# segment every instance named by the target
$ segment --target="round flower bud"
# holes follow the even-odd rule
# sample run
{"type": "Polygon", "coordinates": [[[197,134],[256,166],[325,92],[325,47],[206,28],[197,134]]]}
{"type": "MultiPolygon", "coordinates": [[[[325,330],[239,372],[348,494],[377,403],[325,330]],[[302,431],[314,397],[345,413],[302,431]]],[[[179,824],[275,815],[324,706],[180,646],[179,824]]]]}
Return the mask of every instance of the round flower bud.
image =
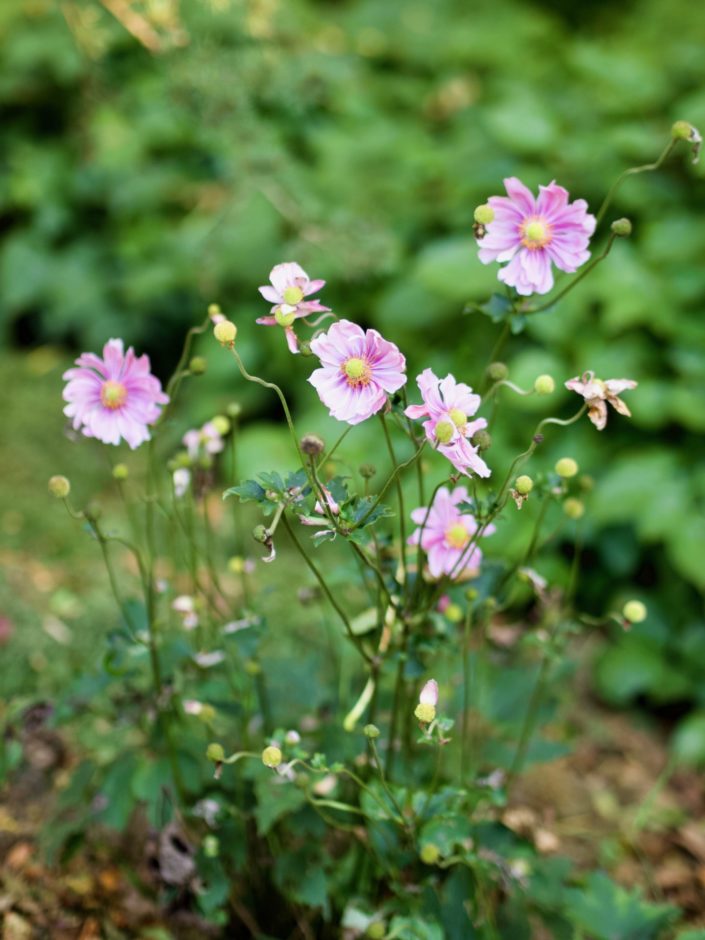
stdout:
{"type": "Polygon", "coordinates": [[[237,328],[234,323],[228,320],[224,320],[219,322],[215,325],[213,330],[216,340],[224,346],[233,346],[237,333],[237,328]]]}
{"type": "Polygon", "coordinates": [[[264,525],[260,524],[253,529],[252,535],[255,541],[265,544],[269,538],[268,530],[264,525]]]}
{"type": "Polygon", "coordinates": [[[488,366],[487,373],[489,377],[492,381],[501,381],[507,378],[509,371],[507,365],[502,362],[493,362],[488,366]]]}
{"type": "Polygon", "coordinates": [[[208,858],[217,858],[219,854],[219,849],[220,847],[218,838],[211,834],[207,834],[204,839],[202,845],[204,855],[208,858]]]}
{"type": "Polygon", "coordinates": [[[114,479],[119,481],[123,481],[127,479],[129,474],[129,470],[127,465],[123,463],[119,463],[114,466],[112,471],[112,475],[114,479]]]}
{"type": "Polygon", "coordinates": [[[632,233],[632,222],[627,218],[619,218],[611,223],[611,231],[616,235],[620,237],[629,237],[632,233]]]}
{"type": "Polygon", "coordinates": [[[310,456],[318,456],[324,451],[325,447],[324,441],[318,436],[314,434],[305,434],[300,441],[301,450],[306,454],[310,456]]]}
{"type": "Polygon", "coordinates": [[[365,736],[371,739],[374,739],[380,736],[380,729],[376,725],[372,724],[366,724],[363,730],[365,736]]]}
{"type": "Polygon", "coordinates": [[[444,613],[447,619],[452,623],[460,623],[463,619],[463,611],[459,604],[451,603],[445,609],[444,613]]]}
{"type": "Polygon", "coordinates": [[[264,749],[261,756],[262,762],[266,767],[275,768],[282,764],[283,756],[280,748],[274,745],[270,745],[264,749]]]}
{"type": "Polygon", "coordinates": [[[189,370],[192,375],[201,375],[205,373],[207,368],[207,360],[201,356],[194,356],[190,361],[188,366],[189,370]]]}
{"type": "Polygon", "coordinates": [[[360,474],[363,479],[372,479],[376,475],[377,471],[376,467],[371,464],[364,464],[360,466],[359,471],[360,474]]]}
{"type": "Polygon", "coordinates": [[[414,713],[415,717],[420,721],[424,723],[430,723],[436,718],[436,709],[432,704],[424,703],[419,703],[416,707],[414,713]]]}
{"type": "Polygon", "coordinates": [[[684,140],[688,141],[692,139],[695,129],[688,121],[680,120],[672,124],[671,133],[672,138],[676,140],[684,140]]]}
{"type": "Polygon", "coordinates": [[[207,759],[217,763],[222,763],[225,759],[225,753],[221,744],[216,742],[208,745],[206,753],[207,759]]]}
{"type": "Polygon", "coordinates": [[[207,309],[208,316],[211,318],[222,316],[222,311],[219,304],[215,303],[210,303],[207,309]]]}
{"type": "Polygon", "coordinates": [[[534,383],[534,389],[537,394],[544,395],[552,394],[555,389],[555,382],[552,376],[548,374],[541,374],[536,379],[534,383]]]}
{"type": "Polygon", "coordinates": [[[494,220],[495,214],[493,208],[487,204],[482,204],[484,205],[477,206],[474,211],[474,218],[475,222],[481,225],[486,225],[490,223],[494,220]]]}
{"type": "Polygon", "coordinates": [[[585,509],[584,503],[580,500],[573,497],[569,497],[564,501],[563,506],[564,513],[571,519],[576,520],[580,519],[584,515],[585,509]]]}
{"type": "Polygon", "coordinates": [[[492,443],[491,435],[485,430],[481,429],[474,434],[471,440],[473,445],[477,447],[480,452],[483,452],[489,449],[492,443]]]}
{"type": "Polygon", "coordinates": [[[230,419],[223,415],[216,415],[212,420],[212,424],[220,436],[224,436],[230,431],[231,425],[230,419]]]}
{"type": "Polygon", "coordinates": [[[292,729],[286,732],[285,737],[285,741],[287,744],[292,746],[300,743],[301,739],[300,734],[296,730],[292,729]]]}
{"type": "Polygon", "coordinates": [[[236,419],[240,416],[242,412],[242,408],[240,404],[236,402],[230,402],[226,407],[226,414],[232,419],[236,419]]]}
{"type": "Polygon", "coordinates": [[[565,457],[560,459],[559,459],[555,465],[555,471],[561,478],[573,478],[578,472],[578,464],[573,458],[565,457]]]}
{"type": "Polygon", "coordinates": [[[634,599],[627,602],[623,608],[622,613],[626,621],[634,624],[642,622],[646,619],[648,611],[645,604],[638,600],[634,599]]]}
{"type": "Polygon", "coordinates": [[[56,475],[51,477],[48,484],[49,492],[57,498],[63,499],[68,497],[71,488],[69,480],[64,476],[60,475],[56,475]]]}
{"type": "Polygon", "coordinates": [[[515,482],[515,490],[521,495],[526,496],[532,491],[534,484],[532,479],[527,475],[520,475],[515,482]]]}
{"type": "Polygon", "coordinates": [[[427,865],[433,865],[437,863],[441,856],[440,848],[432,843],[426,843],[421,848],[419,855],[422,862],[427,865]]]}
{"type": "Polygon", "coordinates": [[[366,936],[371,940],[383,940],[387,932],[385,923],[382,921],[374,921],[367,927],[366,936]]]}

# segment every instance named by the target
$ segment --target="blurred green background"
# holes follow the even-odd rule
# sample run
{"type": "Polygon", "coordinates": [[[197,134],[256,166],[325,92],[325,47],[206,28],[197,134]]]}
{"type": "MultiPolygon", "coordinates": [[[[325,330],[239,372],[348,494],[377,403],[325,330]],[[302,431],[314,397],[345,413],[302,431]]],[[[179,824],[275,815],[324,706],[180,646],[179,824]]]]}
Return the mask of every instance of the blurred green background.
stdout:
{"type": "MultiPolygon", "coordinates": [[[[619,171],[657,157],[676,118],[705,127],[705,8],[689,0],[580,3],[440,0],[151,0],[4,0],[0,7],[0,316],[3,482],[0,506],[4,558],[4,609],[41,674],[40,646],[55,649],[47,616],[72,623],[90,652],[90,624],[110,614],[110,602],[83,566],[93,548],[45,497],[47,476],[64,471],[85,496],[102,492],[107,469],[99,447],[66,440],[61,412],[61,373],[74,355],[118,335],[148,354],[163,378],[177,360],[184,332],[216,300],[239,325],[239,347],[250,369],[285,383],[298,408],[300,429],[336,433],[306,382],[312,360],[291,360],[280,334],[253,325],[267,307],[256,292],[275,262],[294,259],[328,283],[321,298],[340,314],[378,328],[405,351],[411,376],[429,364],[478,386],[497,328],[480,315],[462,316],[466,301],[483,301],[496,286],[496,268],[479,265],[471,232],[473,207],[501,189],[502,177],[516,174],[533,187],[554,178],[595,209],[619,171]],[[61,584],[43,574],[43,561],[61,565],[61,584]]],[[[596,689],[612,703],[645,705],[671,719],[704,707],[705,591],[705,246],[703,164],[693,167],[684,147],[658,172],[627,181],[610,217],[630,216],[635,231],[556,311],[537,317],[507,350],[512,380],[521,384],[548,370],[559,383],[589,367],[605,378],[629,376],[641,384],[628,398],[634,421],[612,416],[602,436],[586,422],[546,444],[541,466],[569,452],[597,482],[581,527],[585,559],[580,606],[597,614],[628,596],[639,596],[649,604],[649,621],[605,647],[596,662],[596,689]]],[[[251,472],[284,462],[288,451],[275,400],[238,382],[228,357],[204,342],[209,374],[187,393],[178,434],[235,398],[244,404],[243,471],[251,472]]],[[[576,404],[562,391],[551,398],[502,405],[491,464],[524,447],[545,407],[569,415],[576,404]]],[[[347,439],[351,465],[379,446],[374,428],[362,428],[347,439]]],[[[560,535],[547,571],[565,566],[560,535]]]]}

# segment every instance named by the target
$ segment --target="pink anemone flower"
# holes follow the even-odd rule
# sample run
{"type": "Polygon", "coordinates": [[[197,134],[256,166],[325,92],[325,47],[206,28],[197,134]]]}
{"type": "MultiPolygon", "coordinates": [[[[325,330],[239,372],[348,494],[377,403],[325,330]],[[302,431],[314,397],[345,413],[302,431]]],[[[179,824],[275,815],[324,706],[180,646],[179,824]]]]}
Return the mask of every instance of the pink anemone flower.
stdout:
{"type": "Polygon", "coordinates": [[[402,387],[406,381],[405,358],[394,344],[387,341],[374,329],[365,331],[359,326],[347,320],[340,320],[332,325],[329,330],[311,341],[311,349],[321,361],[322,367],[314,371],[308,380],[316,389],[321,400],[329,409],[331,416],[352,425],[360,423],[382,409],[387,401],[387,396],[402,387]]]}
{"type": "Polygon", "coordinates": [[[498,272],[498,279],[516,290],[519,295],[544,294],[553,288],[552,264],[566,272],[574,272],[591,256],[587,246],[596,226],[595,217],[587,212],[587,203],[582,198],[570,203],[568,191],[552,182],[547,186],[539,186],[539,196],[535,197],[519,179],[511,177],[504,180],[507,196],[493,196],[487,201],[494,211],[494,218],[486,227],[486,235],[478,241],[480,261],[485,264],[496,261],[509,263],[498,272]]]}
{"type": "Polygon", "coordinates": [[[469,441],[476,432],[487,427],[487,421],[483,418],[468,420],[480,407],[481,399],[467,384],[457,382],[451,373],[441,380],[428,367],[416,378],[423,400],[423,405],[412,405],[406,408],[405,414],[412,419],[428,418],[423,424],[426,435],[432,446],[449,459],[459,472],[469,476],[473,472],[481,477],[488,477],[492,472],[469,441]]]}
{"type": "Polygon", "coordinates": [[[273,305],[269,316],[258,318],[256,323],[269,326],[278,325],[284,329],[288,347],[292,353],[298,353],[298,342],[293,327],[295,320],[317,312],[329,312],[330,308],[323,305],[317,300],[304,299],[321,290],[326,282],[320,279],[311,280],[307,274],[297,263],[287,262],[275,266],[270,273],[270,285],[258,287],[261,295],[273,305]]]}
{"type": "Polygon", "coordinates": [[[603,430],[607,422],[607,402],[620,414],[630,417],[631,413],[628,407],[619,396],[624,391],[636,388],[638,383],[634,380],[624,379],[613,379],[604,381],[595,377],[594,372],[588,371],[565,382],[565,387],[582,396],[588,405],[588,417],[598,430],[603,430]]]}
{"type": "MultiPolygon", "coordinates": [[[[434,580],[448,575],[455,580],[468,577],[479,568],[483,554],[475,544],[470,547],[479,527],[473,515],[461,512],[457,506],[469,499],[467,489],[461,486],[450,491],[447,487],[441,487],[437,492],[431,507],[421,507],[412,511],[411,518],[419,526],[406,541],[413,546],[420,544],[427,557],[429,574],[434,580]]],[[[491,525],[483,529],[482,536],[492,535],[496,528],[491,525]]]]}
{"type": "Polygon", "coordinates": [[[169,398],[162,390],[159,380],[150,373],[150,363],[148,355],[136,356],[131,346],[125,354],[122,339],[110,339],[103,348],[103,359],[92,353],[83,353],[76,361],[77,368],[68,369],[63,376],[67,383],[62,396],[67,403],[63,413],[72,419],[74,429],[81,429],[84,436],[96,438],[106,444],[118,445],[123,438],[133,450],[150,438],[148,427],[156,422],[161,412],[161,406],[168,403],[169,398]]]}

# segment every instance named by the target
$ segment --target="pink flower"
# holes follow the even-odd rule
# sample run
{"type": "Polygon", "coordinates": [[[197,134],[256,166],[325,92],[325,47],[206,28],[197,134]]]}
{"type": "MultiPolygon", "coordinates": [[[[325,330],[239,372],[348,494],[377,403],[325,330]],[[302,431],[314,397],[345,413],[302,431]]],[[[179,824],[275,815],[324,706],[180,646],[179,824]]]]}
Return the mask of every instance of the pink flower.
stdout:
{"type": "Polygon", "coordinates": [[[588,417],[599,431],[605,428],[607,420],[607,402],[619,413],[626,416],[632,416],[628,406],[618,397],[623,391],[636,388],[638,383],[634,380],[624,379],[601,380],[596,378],[593,371],[588,371],[583,374],[565,382],[565,387],[582,396],[588,405],[588,417]]]}
{"type": "Polygon", "coordinates": [[[424,404],[408,406],[404,413],[412,419],[429,418],[423,425],[426,435],[432,446],[449,459],[456,469],[467,475],[473,472],[482,477],[488,477],[491,471],[470,442],[473,435],[488,425],[484,418],[468,421],[469,417],[475,414],[481,403],[481,398],[466,384],[457,382],[451,374],[440,380],[429,367],[416,378],[424,404]]]}
{"type": "Polygon", "coordinates": [[[331,309],[324,306],[317,300],[305,300],[305,298],[321,290],[326,282],[320,279],[311,280],[303,269],[296,263],[290,262],[276,265],[270,273],[270,285],[258,287],[261,295],[273,305],[270,312],[270,316],[258,318],[256,322],[262,325],[278,325],[284,328],[287,343],[292,353],[298,353],[298,342],[292,326],[295,320],[317,312],[327,312],[331,309]]]}
{"type": "Polygon", "coordinates": [[[225,445],[221,434],[214,422],[208,422],[199,429],[193,429],[186,432],[182,438],[182,442],[186,448],[191,459],[195,460],[203,454],[212,455],[222,452],[225,445]]]}
{"type": "Polygon", "coordinates": [[[156,422],[161,412],[161,406],[169,402],[168,396],[163,393],[159,380],[150,373],[150,362],[147,354],[137,358],[131,346],[125,354],[122,339],[111,339],[104,345],[103,358],[91,353],[83,353],[76,361],[77,368],[68,369],[62,377],[68,381],[63,393],[64,400],[68,402],[63,413],[72,419],[74,429],[81,429],[84,436],[96,438],[104,443],[117,445],[123,438],[133,450],[150,438],[148,427],[156,422]]]}
{"type": "Polygon", "coordinates": [[[316,389],[322,402],[330,409],[330,416],[353,425],[360,423],[384,408],[388,395],[398,390],[406,381],[405,358],[394,344],[385,340],[376,330],[365,330],[348,320],[340,320],[332,325],[328,331],[311,341],[311,349],[321,360],[322,368],[316,369],[308,380],[316,389]]]}
{"type": "MultiPolygon", "coordinates": [[[[461,513],[457,505],[468,500],[467,488],[460,486],[451,491],[446,487],[441,487],[437,492],[431,507],[419,507],[410,514],[412,519],[419,527],[408,539],[409,544],[416,545],[420,543],[427,556],[429,574],[436,580],[447,574],[455,579],[467,576],[479,567],[482,557],[480,549],[474,545],[468,554],[468,547],[478,531],[478,525],[473,515],[461,513]]],[[[491,524],[484,529],[482,536],[491,535],[496,529],[491,524]]]]}
{"type": "Polygon", "coordinates": [[[437,682],[433,678],[425,683],[419,695],[419,704],[431,705],[435,707],[438,703],[439,691],[437,682]]]}
{"type": "Polygon", "coordinates": [[[509,263],[497,273],[499,280],[515,288],[520,295],[545,294],[553,288],[552,263],[562,271],[573,272],[591,256],[587,248],[596,223],[595,217],[587,213],[587,203],[581,199],[568,203],[568,191],[552,182],[547,186],[540,186],[538,199],[515,176],[504,180],[507,197],[494,196],[487,201],[494,211],[494,218],[486,227],[486,234],[479,242],[479,260],[485,264],[495,261],[509,263]]]}

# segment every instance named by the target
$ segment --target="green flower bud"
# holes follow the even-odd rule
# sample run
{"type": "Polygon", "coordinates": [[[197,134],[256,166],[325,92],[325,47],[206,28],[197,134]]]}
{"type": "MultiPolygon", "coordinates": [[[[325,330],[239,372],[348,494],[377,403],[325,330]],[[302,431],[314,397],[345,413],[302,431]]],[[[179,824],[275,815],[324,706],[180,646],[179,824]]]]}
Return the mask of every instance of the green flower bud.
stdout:
{"type": "Polygon", "coordinates": [[[487,204],[482,204],[484,205],[477,206],[474,211],[474,218],[475,222],[481,225],[486,225],[490,223],[494,220],[495,214],[493,208],[487,204]]]}
{"type": "Polygon", "coordinates": [[[380,736],[380,729],[376,725],[372,724],[366,724],[363,730],[365,736],[371,739],[374,739],[380,736]]]}
{"type": "Polygon", "coordinates": [[[238,419],[242,412],[242,408],[240,404],[236,402],[232,402],[226,406],[226,414],[232,419],[238,419]]]}
{"type": "Polygon", "coordinates": [[[64,499],[69,495],[71,487],[70,482],[65,476],[60,475],[56,475],[51,477],[48,483],[48,488],[50,493],[57,498],[64,499]]]}
{"type": "Polygon", "coordinates": [[[223,415],[217,415],[212,419],[212,423],[219,435],[224,436],[230,431],[231,425],[230,419],[223,415]]]}
{"type": "Polygon", "coordinates": [[[310,357],[314,355],[310,345],[310,342],[306,340],[299,340],[298,342],[299,354],[304,357],[310,357]]]}
{"type": "Polygon", "coordinates": [[[501,381],[507,378],[509,371],[507,365],[502,362],[493,362],[488,366],[487,373],[489,377],[492,381],[501,381]]]}
{"type": "Polygon", "coordinates": [[[541,374],[536,379],[534,383],[534,389],[537,394],[544,395],[552,394],[555,389],[555,382],[552,376],[548,374],[541,374]]]}
{"type": "Polygon", "coordinates": [[[119,463],[114,466],[112,471],[112,475],[114,479],[119,481],[123,481],[127,479],[129,475],[129,470],[127,465],[123,463],[119,463]]]}
{"type": "Polygon", "coordinates": [[[274,745],[270,745],[264,749],[261,756],[262,762],[267,768],[276,768],[282,763],[283,757],[280,748],[274,745]]]}
{"type": "Polygon", "coordinates": [[[532,491],[534,484],[532,479],[527,475],[520,475],[515,482],[515,490],[521,495],[526,496],[532,491]]]}
{"type": "Polygon", "coordinates": [[[473,445],[477,447],[480,452],[483,452],[489,449],[492,443],[491,435],[485,430],[481,429],[474,434],[471,440],[473,445]]]}
{"type": "Polygon", "coordinates": [[[573,478],[578,472],[579,467],[577,463],[573,458],[565,457],[557,461],[555,465],[555,471],[561,478],[573,478]]]}
{"type": "Polygon", "coordinates": [[[207,834],[203,840],[202,846],[205,857],[210,858],[218,858],[220,846],[218,838],[211,834],[207,834]]]}
{"type": "Polygon", "coordinates": [[[638,600],[634,599],[627,602],[623,607],[622,614],[627,621],[634,624],[642,622],[646,619],[648,612],[645,604],[638,600]]]}
{"type": "Polygon", "coordinates": [[[616,235],[620,237],[629,237],[632,233],[632,222],[627,218],[623,217],[613,221],[611,224],[611,231],[616,235]]]}
{"type": "Polygon", "coordinates": [[[209,317],[222,316],[222,311],[220,305],[216,303],[210,303],[207,309],[207,313],[209,317]]]}
{"type": "Polygon", "coordinates": [[[671,133],[672,138],[676,140],[684,140],[688,141],[692,139],[695,129],[688,121],[680,120],[672,124],[671,133]]]}
{"type": "Polygon", "coordinates": [[[382,921],[374,921],[367,927],[366,936],[371,940],[383,940],[386,935],[386,924],[382,921]]]}
{"type": "Polygon", "coordinates": [[[464,616],[462,608],[457,603],[449,603],[444,612],[445,617],[452,623],[458,623],[462,621],[464,616]]]}
{"type": "Polygon", "coordinates": [[[190,361],[188,366],[189,370],[192,375],[201,375],[205,373],[207,368],[207,360],[201,356],[194,356],[190,361]]]}
{"type": "Polygon", "coordinates": [[[433,865],[437,863],[441,857],[441,851],[434,843],[426,843],[421,848],[419,855],[422,862],[427,865],[433,865]]]}
{"type": "Polygon", "coordinates": [[[359,471],[360,474],[363,479],[372,479],[376,475],[377,471],[376,467],[371,464],[364,464],[360,466],[359,471]]]}
{"type": "Polygon", "coordinates": [[[264,525],[260,524],[253,529],[252,535],[255,541],[259,542],[263,544],[267,542],[269,538],[268,530],[264,525]]]}
{"type": "Polygon", "coordinates": [[[209,743],[206,753],[207,759],[216,763],[222,763],[225,759],[225,753],[221,744],[215,742],[210,744],[209,743]]]}
{"type": "Polygon", "coordinates": [[[564,513],[571,519],[576,520],[580,519],[584,515],[585,509],[584,503],[580,500],[573,497],[569,497],[564,501],[563,506],[564,513]]]}

